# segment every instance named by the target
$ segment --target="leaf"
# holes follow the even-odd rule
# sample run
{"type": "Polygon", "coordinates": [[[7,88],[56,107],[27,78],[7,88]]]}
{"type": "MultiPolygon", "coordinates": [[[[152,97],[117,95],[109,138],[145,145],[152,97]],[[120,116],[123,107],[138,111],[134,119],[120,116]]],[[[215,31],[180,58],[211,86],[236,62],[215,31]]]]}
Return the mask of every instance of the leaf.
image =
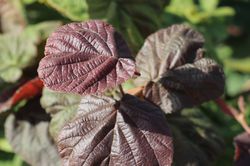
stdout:
{"type": "Polygon", "coordinates": [[[160,83],[156,83],[150,82],[145,87],[143,91],[144,98],[159,106],[165,113],[170,113],[174,112],[183,108],[183,104],[184,102],[186,107],[191,107],[192,105],[191,101],[190,103],[190,98],[185,95],[185,93],[180,91],[176,91],[169,89],[164,88],[160,83]]]}
{"type": "Polygon", "coordinates": [[[34,42],[28,38],[27,39],[26,33],[17,34],[7,33],[9,34],[0,35],[0,44],[1,42],[0,49],[1,54],[0,59],[0,78],[7,82],[15,82],[21,77],[22,73],[22,69],[24,69],[29,66],[31,66],[33,61],[36,56],[36,54],[37,50],[34,42]]]}
{"type": "Polygon", "coordinates": [[[62,157],[64,165],[123,165],[141,165],[145,164],[150,165],[171,165],[172,161],[172,140],[164,117],[159,108],[152,105],[133,96],[125,95],[119,103],[109,97],[87,96],[82,99],[75,119],[73,120],[62,129],[58,138],[57,144],[60,155],[62,157]]]}
{"type": "Polygon", "coordinates": [[[89,15],[91,19],[100,19],[105,20],[114,26],[117,30],[123,34],[126,40],[136,53],[143,43],[143,40],[146,36],[160,28],[161,24],[159,19],[163,12],[164,2],[161,0],[118,0],[120,1],[114,0],[104,0],[106,1],[98,0],[87,0],[88,6],[89,15]]]}
{"type": "Polygon", "coordinates": [[[51,35],[47,41],[45,51],[45,57],[40,62],[38,70],[38,74],[46,86],[53,90],[76,93],[83,95],[87,94],[100,93],[104,92],[108,88],[114,87],[124,82],[135,74],[135,65],[129,50],[125,42],[120,35],[116,32],[112,26],[104,22],[95,20],[97,21],[90,21],[82,23],[72,23],[61,27],[51,35]]]}
{"type": "Polygon", "coordinates": [[[74,116],[77,111],[78,106],[80,102],[81,97],[78,95],[71,94],[67,93],[61,93],[50,90],[48,88],[44,88],[43,90],[43,94],[40,103],[41,101],[41,105],[46,111],[46,112],[50,114],[52,118],[49,125],[49,130],[50,134],[54,139],[57,137],[58,133],[64,125],[68,123],[74,116]]]}
{"type": "Polygon", "coordinates": [[[38,78],[37,77],[27,82],[18,88],[15,92],[7,101],[0,103],[0,112],[2,112],[9,109],[16,104],[21,101],[25,99],[30,99],[38,95],[40,95],[43,87],[43,85],[42,81],[38,78]]]}
{"type": "Polygon", "coordinates": [[[234,158],[235,162],[235,166],[245,166],[249,164],[250,160],[250,150],[249,152],[250,146],[250,135],[247,133],[245,132],[238,135],[234,138],[235,150],[235,154],[234,158]]]}
{"type": "Polygon", "coordinates": [[[73,0],[75,1],[69,0],[62,0],[64,1],[58,0],[40,0],[40,2],[44,3],[49,6],[53,8],[62,14],[74,21],[83,21],[88,19],[88,11],[87,13],[88,7],[86,1],[87,0],[73,0]]]}
{"type": "Polygon", "coordinates": [[[186,64],[182,66],[176,68],[167,72],[164,77],[160,81],[161,83],[167,90],[168,88],[186,92],[187,97],[185,97],[191,101],[182,102],[183,106],[188,105],[198,105],[206,101],[217,98],[223,93],[225,84],[223,71],[221,67],[217,65],[217,63],[211,59],[205,58],[196,61],[192,64],[186,64]]]}
{"type": "Polygon", "coordinates": [[[208,166],[212,165],[213,161],[215,161],[225,148],[224,145],[223,139],[217,132],[216,128],[203,112],[202,110],[196,109],[186,109],[180,113],[167,114],[167,119],[168,123],[173,135],[174,151],[174,160],[173,165],[178,166],[200,166],[200,165],[204,166],[208,166]]]}
{"type": "Polygon", "coordinates": [[[46,21],[36,24],[27,26],[24,31],[26,31],[23,33],[26,33],[29,38],[32,39],[38,44],[42,41],[46,40],[52,32],[62,24],[60,21],[46,21]]]}
{"type": "Polygon", "coordinates": [[[15,153],[17,153],[26,161],[31,165],[38,165],[55,166],[60,165],[60,160],[58,154],[54,145],[48,133],[48,129],[49,119],[48,115],[45,114],[44,110],[41,109],[38,98],[35,98],[28,103],[22,110],[15,114],[10,114],[7,118],[5,124],[5,135],[12,147],[15,153]]]}
{"type": "Polygon", "coordinates": [[[185,25],[180,24],[178,25],[174,25],[168,28],[158,31],[147,38],[143,46],[137,55],[136,59],[137,67],[141,74],[137,82],[144,84],[150,80],[157,81],[168,69],[172,69],[183,64],[192,62],[196,57],[196,51],[204,45],[204,39],[201,34],[196,31],[185,25]]]}
{"type": "Polygon", "coordinates": [[[231,72],[233,71],[226,73],[227,82],[226,85],[226,93],[231,96],[234,96],[243,92],[245,87],[244,86],[250,78],[250,76],[245,74],[243,74],[236,72],[231,72]]]}
{"type": "Polygon", "coordinates": [[[214,12],[214,10],[216,10],[217,5],[218,7],[219,0],[208,0],[210,1],[204,0],[200,0],[200,4],[203,10],[209,12],[214,12]]]}
{"type": "Polygon", "coordinates": [[[0,3],[0,32],[6,33],[9,32],[20,32],[25,26],[27,24],[25,19],[24,14],[20,0],[1,0],[0,3]]]}
{"type": "Polygon", "coordinates": [[[155,104],[160,106],[165,113],[170,113],[187,107],[191,107],[195,105],[198,105],[206,101],[217,98],[223,93],[225,84],[223,71],[219,65],[214,61],[204,57],[204,50],[201,48],[204,42],[203,36],[186,25],[174,25],[166,29],[161,30],[149,36],[136,58],[137,67],[141,74],[141,76],[136,80],[137,84],[146,86],[143,92],[145,98],[155,104]]]}
{"type": "Polygon", "coordinates": [[[11,152],[12,152],[11,146],[9,144],[5,138],[0,138],[0,151],[11,152]]]}
{"type": "Polygon", "coordinates": [[[224,61],[224,65],[232,70],[234,70],[245,73],[250,73],[250,58],[244,58],[242,59],[228,59],[224,61]]]}

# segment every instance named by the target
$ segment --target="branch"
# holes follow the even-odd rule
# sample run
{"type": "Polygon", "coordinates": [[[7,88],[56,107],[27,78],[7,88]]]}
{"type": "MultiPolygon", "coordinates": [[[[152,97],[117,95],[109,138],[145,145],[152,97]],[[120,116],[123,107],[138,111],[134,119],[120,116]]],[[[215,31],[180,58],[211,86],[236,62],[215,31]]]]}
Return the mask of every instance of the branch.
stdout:
{"type": "Polygon", "coordinates": [[[228,105],[223,99],[219,98],[215,100],[215,103],[220,107],[223,112],[236,119],[241,126],[243,127],[246,132],[250,134],[250,128],[247,123],[246,121],[245,114],[244,114],[246,109],[245,108],[245,104],[244,100],[242,96],[240,96],[238,100],[238,104],[239,110],[236,109],[228,105]]]}

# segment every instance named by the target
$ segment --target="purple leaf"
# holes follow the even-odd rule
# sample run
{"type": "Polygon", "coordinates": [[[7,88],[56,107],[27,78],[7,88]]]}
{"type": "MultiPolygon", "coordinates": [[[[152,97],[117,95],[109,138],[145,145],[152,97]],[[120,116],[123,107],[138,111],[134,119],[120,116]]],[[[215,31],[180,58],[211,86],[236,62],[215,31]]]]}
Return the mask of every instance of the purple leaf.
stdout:
{"type": "Polygon", "coordinates": [[[204,45],[204,39],[202,35],[196,31],[185,25],[174,25],[170,27],[159,31],[158,31],[147,38],[143,46],[139,52],[136,58],[137,67],[140,72],[142,77],[137,81],[144,84],[150,80],[158,80],[167,70],[172,69],[183,64],[192,62],[196,57],[196,51],[204,45]]]}
{"type": "Polygon", "coordinates": [[[148,37],[144,45],[138,54],[137,59],[136,57],[138,70],[140,71],[141,75],[137,80],[138,84],[146,85],[143,94],[146,99],[161,107],[164,112],[169,113],[179,110],[186,107],[191,107],[195,105],[198,105],[208,100],[214,99],[218,97],[223,93],[225,81],[224,80],[224,74],[222,68],[214,61],[204,57],[204,51],[202,48],[204,41],[202,35],[189,27],[184,25],[174,25],[166,29],[161,30],[148,37]]]}
{"type": "MultiPolygon", "coordinates": [[[[225,82],[224,78],[224,74],[222,68],[218,66],[216,62],[211,59],[203,58],[196,61],[192,64],[186,64],[182,66],[176,68],[165,73],[165,75],[161,78],[160,82],[163,87],[168,90],[172,90],[179,100],[179,105],[180,109],[187,107],[191,107],[195,105],[198,105],[204,102],[209,100],[218,98],[222,94],[223,94],[225,82]]],[[[172,93],[171,96],[175,96],[172,93]]]]}
{"type": "Polygon", "coordinates": [[[163,165],[170,166],[172,162],[173,150],[172,139],[164,116],[158,107],[152,105],[133,96],[125,95],[119,103],[110,97],[87,96],[82,99],[76,118],[62,129],[58,138],[57,144],[59,152],[65,166],[72,165],[146,165],[163,165]]]}
{"type": "Polygon", "coordinates": [[[111,88],[122,83],[135,74],[135,65],[129,49],[120,34],[117,33],[112,26],[102,21],[95,20],[81,23],[73,23],[62,26],[58,29],[48,38],[45,49],[45,57],[40,62],[38,70],[39,77],[43,80],[44,84],[51,89],[60,91],[77,93],[83,95],[104,92],[107,88],[111,88]]]}

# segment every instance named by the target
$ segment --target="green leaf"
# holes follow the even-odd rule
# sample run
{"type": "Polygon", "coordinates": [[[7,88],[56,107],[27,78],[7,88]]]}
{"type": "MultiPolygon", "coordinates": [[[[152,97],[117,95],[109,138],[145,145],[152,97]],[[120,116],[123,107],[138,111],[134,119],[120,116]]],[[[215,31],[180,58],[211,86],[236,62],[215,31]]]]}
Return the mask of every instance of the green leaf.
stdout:
{"type": "Polygon", "coordinates": [[[226,74],[227,82],[226,87],[226,91],[228,95],[233,96],[238,94],[243,91],[245,82],[250,79],[250,76],[249,75],[245,75],[230,71],[226,74]]]}
{"type": "Polygon", "coordinates": [[[0,138],[0,150],[3,151],[8,152],[12,152],[12,149],[10,145],[5,138],[0,138]]]}
{"type": "Polygon", "coordinates": [[[235,15],[235,12],[233,8],[229,7],[221,7],[219,8],[214,11],[213,12],[212,16],[219,17],[226,17],[235,15]]]}
{"type": "Polygon", "coordinates": [[[217,50],[215,50],[217,54],[219,59],[221,60],[219,61],[225,61],[223,60],[228,59],[232,56],[233,52],[232,48],[230,46],[224,45],[220,45],[215,49],[217,50]]]}
{"type": "Polygon", "coordinates": [[[21,3],[27,4],[31,4],[38,1],[39,0],[20,0],[23,2],[21,3]]]}
{"type": "Polygon", "coordinates": [[[206,11],[211,12],[216,9],[217,6],[219,2],[218,0],[201,0],[199,1],[202,8],[202,9],[206,11]]]}
{"type": "Polygon", "coordinates": [[[1,53],[0,60],[0,76],[4,81],[9,82],[15,82],[21,77],[22,73],[22,69],[32,65],[33,60],[36,56],[36,52],[37,50],[34,42],[28,38],[27,37],[25,33],[17,34],[9,34],[11,33],[7,34],[0,35],[0,55],[1,53]]]}
{"type": "Polygon", "coordinates": [[[55,138],[57,137],[58,133],[63,126],[72,119],[77,111],[78,106],[80,102],[81,97],[78,95],[73,94],[56,92],[48,89],[49,88],[44,88],[43,93],[41,100],[41,103],[42,107],[46,110],[46,112],[50,114],[52,118],[49,127],[49,131],[52,137],[55,138]]]}
{"type": "Polygon", "coordinates": [[[218,0],[200,0],[200,4],[196,4],[194,0],[184,0],[186,1],[178,0],[174,0],[172,1],[171,1],[170,5],[165,8],[165,11],[178,16],[184,18],[189,22],[193,24],[198,24],[207,22],[211,22],[211,19],[217,18],[221,18],[225,19],[226,17],[233,16],[235,13],[233,8],[229,7],[217,7],[218,3],[218,0]]]}
{"type": "Polygon", "coordinates": [[[102,19],[107,21],[113,25],[118,31],[122,33],[129,44],[133,49],[137,51],[143,43],[143,39],[151,33],[155,31],[160,28],[160,18],[164,8],[163,1],[159,0],[153,0],[155,1],[147,0],[122,0],[118,1],[114,0],[87,0],[90,18],[95,19],[102,19]]]}
{"type": "Polygon", "coordinates": [[[53,8],[65,16],[69,18],[74,21],[80,21],[87,20],[88,18],[88,11],[87,13],[88,7],[86,1],[86,0],[50,0],[38,0],[43,3],[44,3],[49,6],[53,8]]]}
{"type": "Polygon", "coordinates": [[[34,99],[30,100],[28,104],[21,110],[14,114],[10,114],[7,118],[5,124],[5,135],[11,146],[14,152],[17,153],[26,161],[31,165],[60,166],[60,160],[56,149],[50,136],[48,131],[49,121],[49,116],[45,112],[40,106],[38,98],[34,99]]]}
{"type": "Polygon", "coordinates": [[[232,70],[238,71],[246,73],[250,73],[250,58],[244,58],[242,59],[228,59],[224,61],[224,65],[232,70]]]}
{"type": "Polygon", "coordinates": [[[16,67],[11,67],[11,66],[3,70],[1,70],[0,76],[4,81],[9,82],[15,82],[20,78],[22,74],[22,70],[16,67]]]}
{"type": "Polygon", "coordinates": [[[36,43],[38,43],[42,41],[47,39],[50,34],[57,28],[63,24],[59,21],[45,21],[34,25],[30,25],[25,28],[24,32],[30,40],[32,40],[36,43]]]}
{"type": "Polygon", "coordinates": [[[0,165],[3,166],[28,166],[21,158],[21,157],[13,153],[9,153],[1,151],[0,152],[0,165]]]}

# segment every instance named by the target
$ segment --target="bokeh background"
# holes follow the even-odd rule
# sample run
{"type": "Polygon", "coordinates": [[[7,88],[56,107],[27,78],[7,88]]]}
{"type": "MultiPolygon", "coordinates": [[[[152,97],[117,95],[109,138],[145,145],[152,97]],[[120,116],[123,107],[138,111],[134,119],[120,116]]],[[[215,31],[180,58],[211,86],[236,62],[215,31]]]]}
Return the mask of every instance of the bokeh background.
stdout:
{"type": "MultiPolygon", "coordinates": [[[[205,46],[207,51],[206,55],[215,59],[224,69],[226,77],[226,84],[225,93],[223,97],[228,104],[237,108],[237,100],[239,96],[244,96],[246,103],[246,118],[250,125],[250,100],[249,96],[250,92],[250,0],[0,0],[0,103],[6,101],[6,89],[11,89],[32,78],[37,75],[36,70],[39,60],[43,57],[44,45],[47,37],[54,29],[63,24],[75,21],[82,21],[92,19],[102,19],[107,21],[113,25],[125,38],[135,55],[143,44],[145,38],[150,34],[162,28],[168,27],[173,24],[182,23],[188,24],[196,29],[203,34],[206,40],[205,46]]],[[[196,163],[196,165],[215,165],[222,166],[232,165],[234,157],[234,151],[233,138],[244,131],[239,123],[231,117],[222,112],[215,103],[212,101],[193,109],[189,109],[182,113],[185,120],[181,119],[169,118],[169,122],[173,129],[179,145],[178,149],[175,155],[175,160],[183,161],[181,165],[189,163],[196,163]]],[[[28,165],[19,154],[14,153],[10,144],[5,138],[4,129],[5,119],[10,113],[4,112],[0,114],[0,166],[15,166],[28,165]]],[[[27,104],[25,100],[10,108],[12,112],[17,112],[27,104]]],[[[27,141],[27,146],[23,147],[23,151],[29,153],[27,141]]]]}

